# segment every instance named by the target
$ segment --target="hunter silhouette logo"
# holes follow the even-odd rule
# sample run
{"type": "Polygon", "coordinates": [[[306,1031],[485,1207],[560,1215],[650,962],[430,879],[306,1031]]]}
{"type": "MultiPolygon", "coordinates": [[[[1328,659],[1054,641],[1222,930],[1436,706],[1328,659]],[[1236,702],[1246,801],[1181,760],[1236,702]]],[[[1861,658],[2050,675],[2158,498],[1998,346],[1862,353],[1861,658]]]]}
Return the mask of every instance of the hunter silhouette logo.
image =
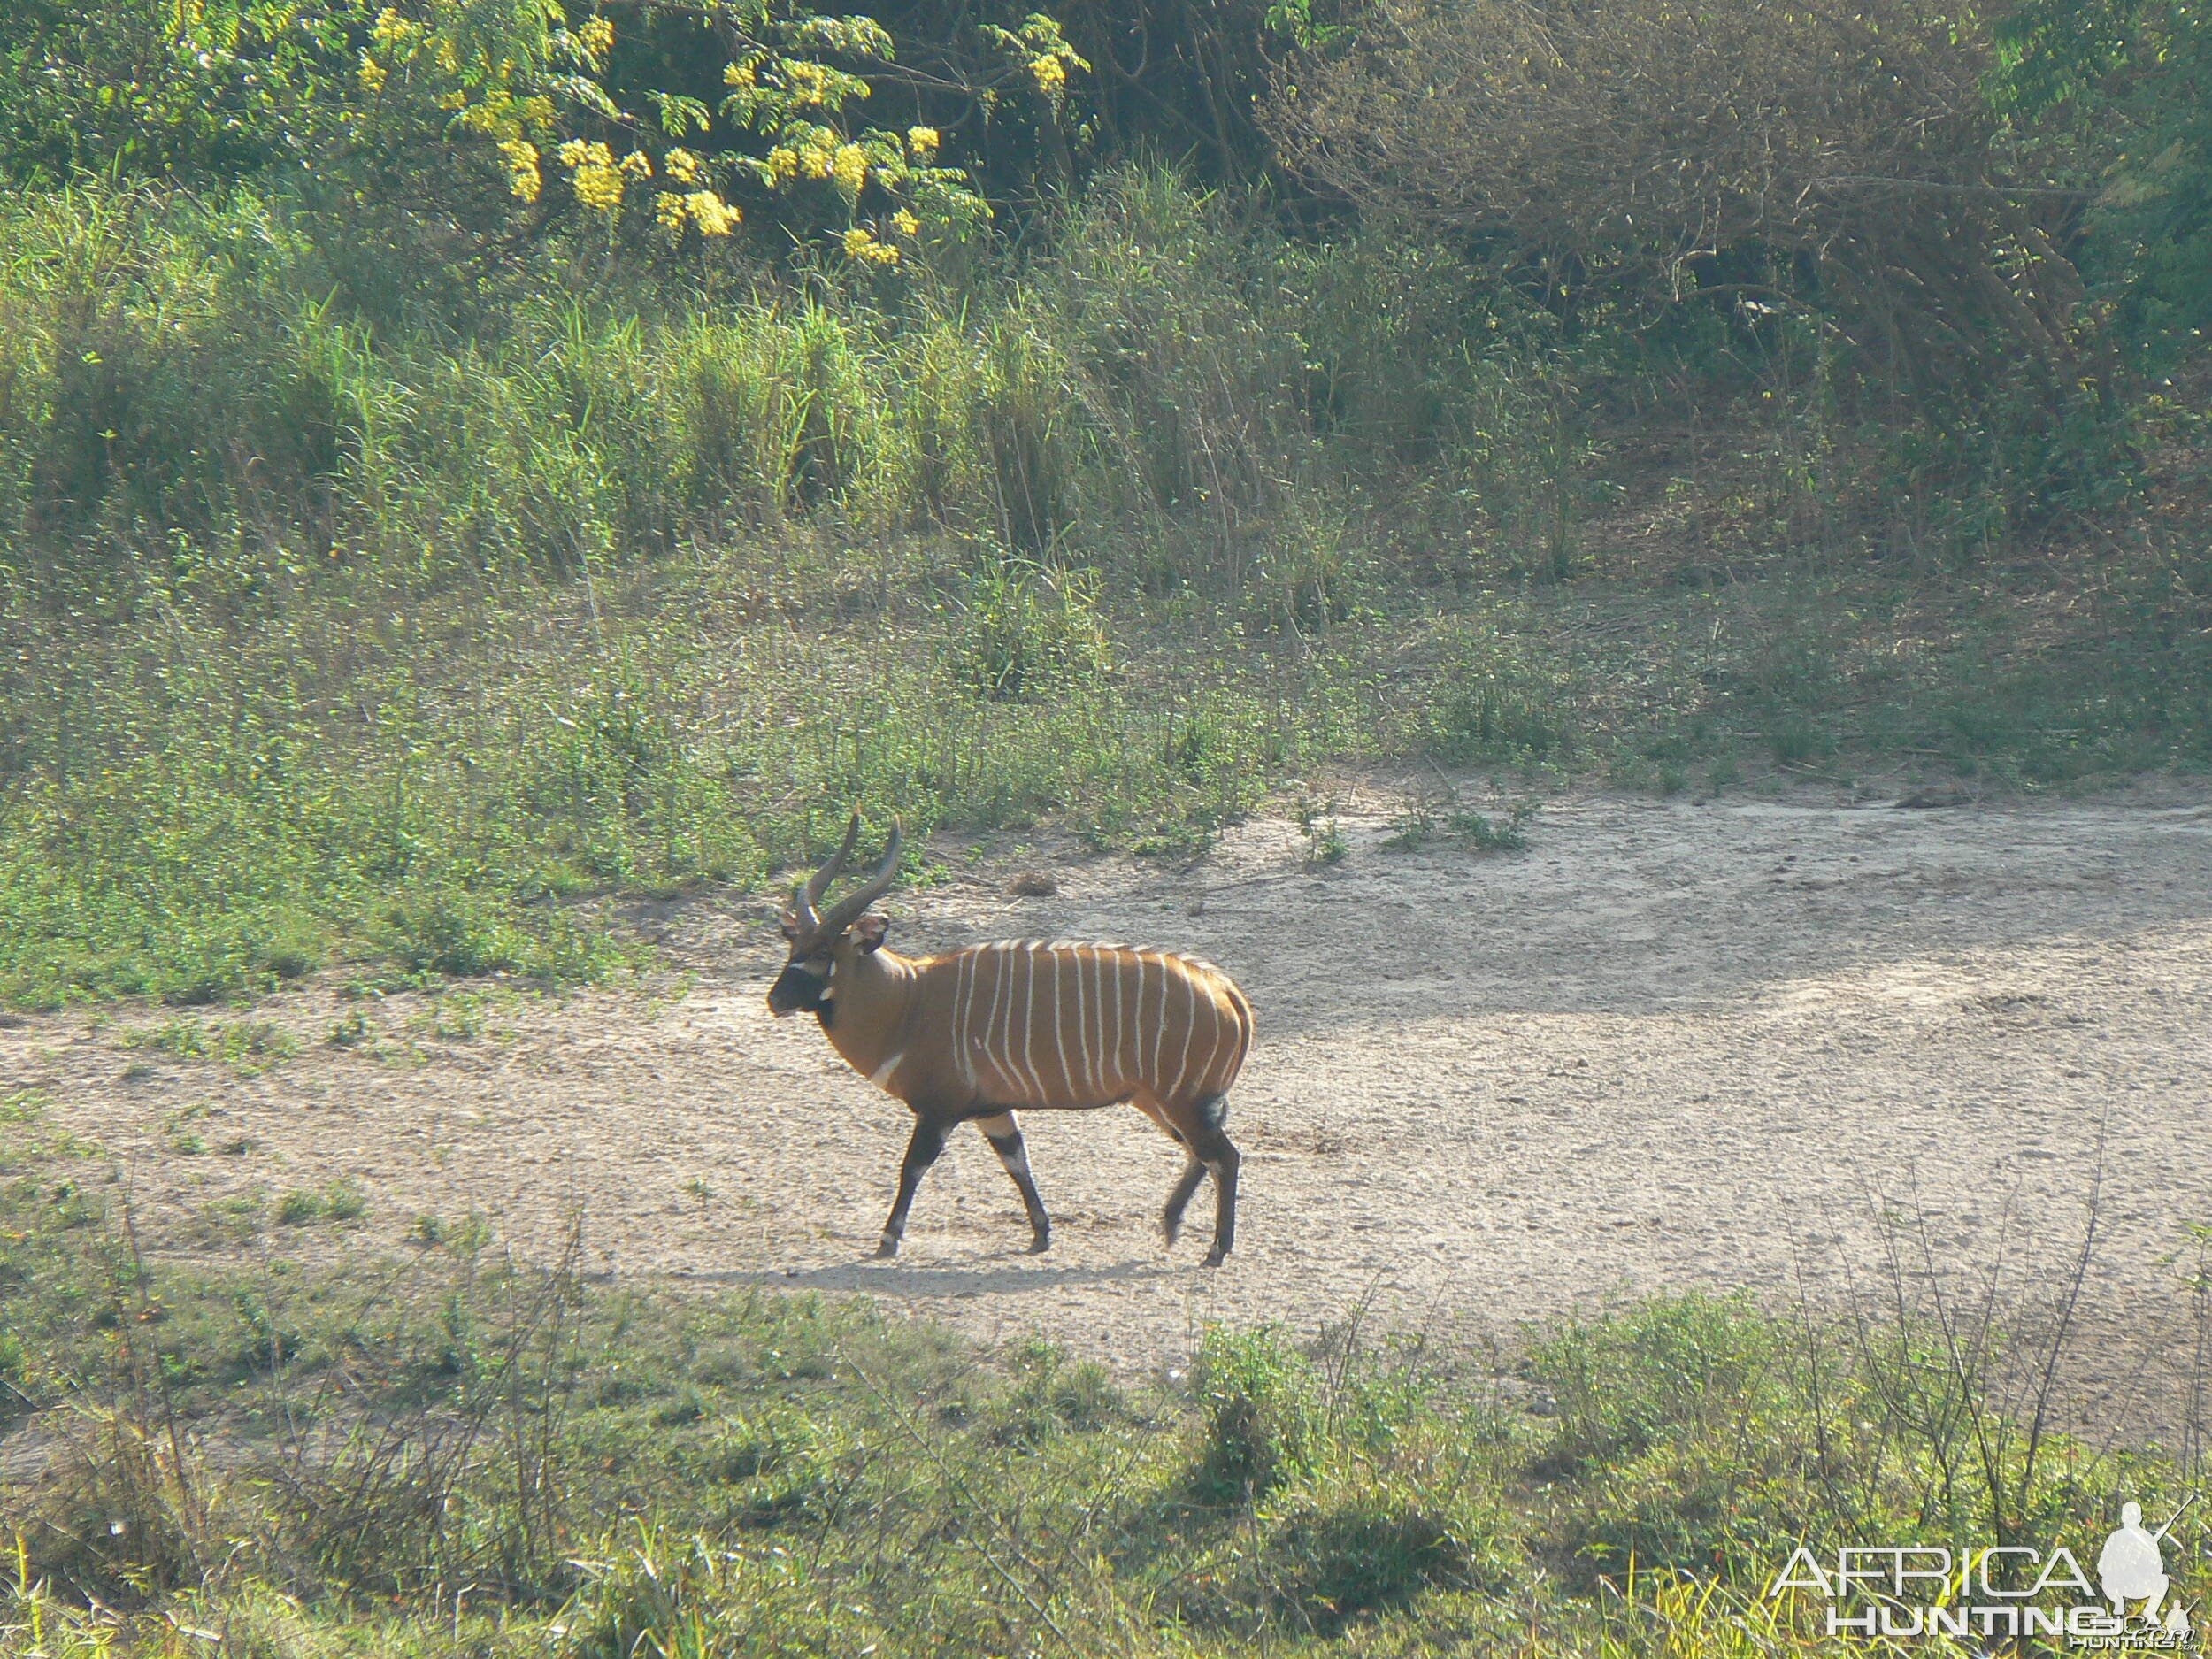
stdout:
{"type": "Polygon", "coordinates": [[[2165,1571],[2162,1544],[2168,1532],[2195,1500],[2193,1496],[2154,1533],[2143,1528],[2140,1504],[2131,1501],[2123,1505],[2120,1528],[2110,1534],[2097,1558],[2100,1584],[2116,1617],[2126,1619],[2129,1601],[2142,1601],[2139,1613],[2143,1625],[2185,1636],[2191,1628],[2186,1612],[2177,1601],[2162,1624],[2158,1616],[2171,1583],[2165,1571]]]}

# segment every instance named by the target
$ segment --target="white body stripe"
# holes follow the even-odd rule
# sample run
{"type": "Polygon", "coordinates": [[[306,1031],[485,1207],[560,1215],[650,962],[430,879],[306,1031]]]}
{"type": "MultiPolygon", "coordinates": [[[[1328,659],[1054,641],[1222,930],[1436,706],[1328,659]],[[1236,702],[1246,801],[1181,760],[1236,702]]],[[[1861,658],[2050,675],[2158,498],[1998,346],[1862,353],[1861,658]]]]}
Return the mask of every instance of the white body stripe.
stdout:
{"type": "Polygon", "coordinates": [[[894,1055],[875,1071],[870,1077],[871,1083],[888,1092],[889,1080],[903,1059],[905,1055],[902,1051],[894,1055]]]}
{"type": "Polygon", "coordinates": [[[1109,974],[1107,952],[1102,948],[1092,951],[1093,970],[1098,1010],[1098,1042],[1093,1051],[1091,1066],[1094,1096],[1102,1102],[1108,1095],[1107,1068],[1111,1054],[1111,1043],[1118,1033],[1118,1027],[1109,1027],[1106,995],[1106,983],[1109,974]]]}
{"type": "Polygon", "coordinates": [[[1144,1081],[1155,1096],[1159,1098],[1159,1041],[1168,1036],[1168,993],[1175,985],[1175,976],[1168,972],[1168,957],[1159,958],[1159,1017],[1153,1024],[1153,1064],[1144,1069],[1144,1081]]]}
{"type": "MultiPolygon", "coordinates": [[[[1073,1094],[1073,1072],[1069,1064],[1062,1004],[1062,983],[1066,976],[1058,972],[1060,948],[1056,944],[1048,954],[1052,964],[1053,999],[1052,1017],[1055,1045],[1063,1077],[1073,1094]]],[[[1079,1001],[1077,1014],[1079,1026],[1080,1009],[1079,1001]]]]}
{"type": "Polygon", "coordinates": [[[1023,1018],[1022,1062],[1029,1076],[1035,1100],[1042,1103],[1047,1098],[1041,1073],[1036,1067],[1033,1041],[1036,1010],[1036,961],[1039,951],[1050,948],[1033,943],[1023,954],[1025,972],[1022,1006],[1023,1018]]]}
{"type": "Polygon", "coordinates": [[[1124,1085],[1123,1048],[1127,1033],[1123,1010],[1123,973],[1117,961],[1111,977],[1113,991],[1113,1021],[1111,1040],[1108,1047],[1107,1062],[1113,1074],[1105,1086],[1112,1092],[1118,1093],[1124,1085]]]}
{"type": "Polygon", "coordinates": [[[1142,952],[1135,955],[1137,972],[1137,989],[1134,1005],[1134,1015],[1129,1047],[1129,1057],[1133,1071],[1141,1070],[1141,1033],[1144,1002],[1146,959],[1142,952]]]}
{"type": "Polygon", "coordinates": [[[1006,960],[1002,948],[995,944],[991,949],[995,955],[996,972],[995,975],[991,1006],[984,1025],[982,1048],[984,1057],[1010,1091],[1016,1083],[1011,1070],[1002,1060],[1007,1047],[998,1034],[1002,1007],[1010,1002],[1010,963],[1006,960]]]}
{"type": "Polygon", "coordinates": [[[1088,1046],[1088,1066],[1093,1099],[1102,1102],[1107,1098],[1106,1081],[1112,1037],[1106,1002],[1107,953],[1102,947],[1093,947],[1090,955],[1093,997],[1095,1003],[1095,1038],[1088,1046]]]}
{"type": "MultiPolygon", "coordinates": [[[[1186,1096],[1218,1094],[1233,1081],[1252,1037],[1247,1004],[1217,968],[1189,955],[1062,941],[1012,940],[969,947],[943,960],[950,976],[945,1009],[958,1082],[972,1098],[1004,1107],[1094,1108],[1141,1091],[1161,1105],[1188,1105],[1186,1096]],[[1156,1005],[1148,1001],[1156,964],[1160,982],[1156,1005]],[[1050,1022],[1050,1038],[1041,1045],[1040,1021],[1050,1022]],[[1172,1003],[1179,985],[1187,1002],[1179,1010],[1172,1003]],[[984,974],[992,976],[988,995],[979,995],[984,974]],[[1183,1030],[1171,1045],[1168,1032],[1178,1022],[1183,1030]],[[1198,1032],[1202,1001],[1208,1032],[1198,1032]]],[[[904,1049],[878,1069],[870,1079],[888,1092],[906,1056],[904,1049]]]]}
{"type": "Polygon", "coordinates": [[[1199,986],[1195,977],[1187,973],[1181,977],[1190,1002],[1184,1022],[1184,1035],[1175,1079],[1167,1092],[1165,1098],[1171,1101],[1179,1094],[1187,1067],[1197,1010],[1199,986]]]}
{"type": "Polygon", "coordinates": [[[967,1088],[972,1093],[977,1087],[969,1042],[969,1025],[978,953],[971,949],[961,956],[956,973],[956,989],[953,1033],[955,1063],[967,1088]]]}

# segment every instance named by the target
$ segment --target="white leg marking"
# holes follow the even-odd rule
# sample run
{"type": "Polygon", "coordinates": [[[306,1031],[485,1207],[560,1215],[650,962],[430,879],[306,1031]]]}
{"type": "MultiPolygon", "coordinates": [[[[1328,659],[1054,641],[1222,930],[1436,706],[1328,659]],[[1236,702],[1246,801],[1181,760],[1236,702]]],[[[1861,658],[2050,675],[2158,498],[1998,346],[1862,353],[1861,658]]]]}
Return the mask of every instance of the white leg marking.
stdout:
{"type": "MultiPolygon", "coordinates": [[[[991,1141],[993,1148],[1006,1170],[1025,1178],[1032,1177],[1032,1173],[1025,1143],[1018,1142],[1011,1153],[1001,1149],[996,1141],[991,1141]]],[[[1019,1133],[1019,1124],[1011,1112],[1003,1115],[1008,1126],[1006,1138],[1012,1138],[1019,1133]]]]}

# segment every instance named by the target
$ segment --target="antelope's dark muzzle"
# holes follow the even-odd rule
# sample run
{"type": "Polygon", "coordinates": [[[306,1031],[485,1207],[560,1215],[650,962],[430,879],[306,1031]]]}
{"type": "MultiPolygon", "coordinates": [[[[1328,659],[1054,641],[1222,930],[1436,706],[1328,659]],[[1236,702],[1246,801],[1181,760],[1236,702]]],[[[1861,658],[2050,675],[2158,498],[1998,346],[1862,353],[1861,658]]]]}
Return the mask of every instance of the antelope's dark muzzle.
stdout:
{"type": "Polygon", "coordinates": [[[819,1011],[826,1003],[829,976],[813,972],[795,963],[787,964],[770,990],[766,998],[771,1013],[779,1018],[795,1012],[819,1011]]]}

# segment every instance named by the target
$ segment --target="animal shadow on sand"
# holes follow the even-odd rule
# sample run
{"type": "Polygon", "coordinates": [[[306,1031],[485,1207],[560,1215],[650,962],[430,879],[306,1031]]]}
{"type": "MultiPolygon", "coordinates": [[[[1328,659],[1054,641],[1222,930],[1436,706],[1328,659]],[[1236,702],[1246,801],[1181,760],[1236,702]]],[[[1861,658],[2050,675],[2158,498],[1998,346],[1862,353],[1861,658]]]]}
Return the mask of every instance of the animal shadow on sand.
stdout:
{"type": "Polygon", "coordinates": [[[1094,1267],[1058,1266],[1038,1263],[1025,1254],[999,1263],[985,1262],[921,1265],[863,1261],[780,1272],[733,1272],[722,1276],[732,1281],[760,1282],[814,1288],[895,1294],[945,1295],[1033,1292],[1059,1286],[1161,1279],[1175,1271],[1169,1262],[1133,1262],[1094,1267]]]}

